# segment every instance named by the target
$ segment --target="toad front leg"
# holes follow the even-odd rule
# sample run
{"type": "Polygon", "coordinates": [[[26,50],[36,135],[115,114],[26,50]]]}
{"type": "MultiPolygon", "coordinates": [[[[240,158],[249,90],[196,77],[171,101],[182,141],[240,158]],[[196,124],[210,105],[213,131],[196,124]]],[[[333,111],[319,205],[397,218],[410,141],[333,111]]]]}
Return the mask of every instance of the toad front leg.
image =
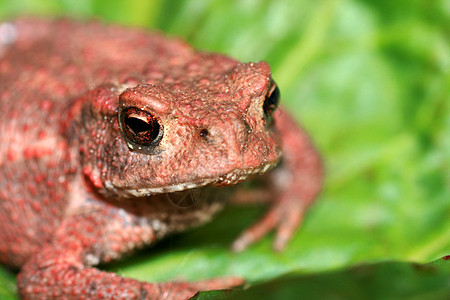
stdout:
{"type": "Polygon", "coordinates": [[[283,154],[283,158],[282,165],[275,169],[271,175],[271,180],[273,192],[276,196],[273,200],[271,208],[261,220],[251,227],[243,232],[239,238],[234,242],[232,247],[234,251],[242,251],[250,245],[260,239],[270,231],[276,228],[277,229],[274,245],[274,249],[278,251],[283,249],[296,230],[300,225],[304,214],[306,210],[313,202],[320,191],[322,185],[323,173],[322,165],[319,154],[315,149],[307,135],[286,112],[281,108],[274,113],[275,124],[280,135],[283,154]]]}
{"type": "Polygon", "coordinates": [[[113,273],[105,272],[92,267],[102,261],[106,261],[115,258],[137,246],[150,243],[156,238],[152,227],[117,208],[103,208],[91,212],[67,218],[60,227],[53,242],[45,246],[30,260],[25,264],[18,278],[19,293],[23,299],[186,299],[193,296],[199,290],[225,289],[241,284],[243,280],[235,278],[216,279],[199,282],[148,283],[121,277],[113,273]]]}

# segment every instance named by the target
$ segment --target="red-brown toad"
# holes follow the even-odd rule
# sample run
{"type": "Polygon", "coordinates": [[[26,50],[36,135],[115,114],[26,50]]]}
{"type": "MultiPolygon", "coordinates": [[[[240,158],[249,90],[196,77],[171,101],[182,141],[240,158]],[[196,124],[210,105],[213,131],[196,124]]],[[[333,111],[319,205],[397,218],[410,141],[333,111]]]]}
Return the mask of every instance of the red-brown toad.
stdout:
{"type": "MultiPolygon", "coordinates": [[[[267,192],[254,194],[271,200],[271,208],[264,218],[242,234],[233,245],[234,250],[242,250],[273,229],[277,230],[274,247],[281,250],[300,223],[305,209],[312,203],[320,188],[322,175],[320,160],[307,136],[278,104],[279,92],[266,62],[241,63],[226,56],[196,51],[180,40],[167,38],[160,34],[93,23],[81,23],[70,21],[48,21],[24,19],[2,25],[0,40],[0,232],[0,262],[21,268],[18,280],[19,295],[25,299],[98,299],[188,298],[199,290],[224,288],[239,284],[241,279],[216,279],[194,283],[146,283],[98,270],[94,265],[116,259],[133,250],[153,243],[169,234],[202,224],[210,219],[232,195],[233,186],[253,175],[264,173],[277,166],[283,153],[282,164],[267,175],[267,192]]],[[[242,198],[242,190],[238,190],[234,196],[242,198]]]]}

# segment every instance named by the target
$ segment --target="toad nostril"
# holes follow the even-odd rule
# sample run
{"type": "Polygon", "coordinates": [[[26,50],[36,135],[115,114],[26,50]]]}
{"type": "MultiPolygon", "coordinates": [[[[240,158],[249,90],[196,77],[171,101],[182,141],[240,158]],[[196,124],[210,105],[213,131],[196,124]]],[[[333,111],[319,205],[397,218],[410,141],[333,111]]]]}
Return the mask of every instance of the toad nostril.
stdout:
{"type": "Polygon", "coordinates": [[[201,129],[199,134],[202,138],[207,139],[209,134],[209,131],[206,129],[201,129]]]}

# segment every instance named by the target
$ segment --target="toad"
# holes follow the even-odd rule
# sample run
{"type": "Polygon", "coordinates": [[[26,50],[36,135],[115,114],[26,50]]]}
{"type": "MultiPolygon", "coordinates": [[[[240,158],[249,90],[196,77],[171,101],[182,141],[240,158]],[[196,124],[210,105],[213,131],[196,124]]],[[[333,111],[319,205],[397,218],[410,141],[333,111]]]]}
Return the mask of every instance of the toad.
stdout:
{"type": "Polygon", "coordinates": [[[164,237],[206,223],[231,199],[240,200],[254,196],[270,204],[267,214],[238,237],[231,247],[240,252],[270,231],[276,230],[274,249],[282,250],[299,225],[306,210],[316,197],[321,187],[322,171],[320,159],[308,136],[279,104],[280,94],[267,62],[243,63],[223,55],[197,51],[182,40],[140,30],[92,22],[60,20],[19,19],[0,25],[0,209],[0,262],[20,269],[18,280],[19,295],[24,299],[144,299],[157,298],[182,299],[192,297],[197,291],[231,287],[243,283],[241,278],[221,278],[195,282],[149,283],[127,278],[95,268],[97,264],[115,260],[132,251],[155,243],[164,237]],[[243,190],[237,183],[255,178],[262,181],[261,192],[243,190]]]}

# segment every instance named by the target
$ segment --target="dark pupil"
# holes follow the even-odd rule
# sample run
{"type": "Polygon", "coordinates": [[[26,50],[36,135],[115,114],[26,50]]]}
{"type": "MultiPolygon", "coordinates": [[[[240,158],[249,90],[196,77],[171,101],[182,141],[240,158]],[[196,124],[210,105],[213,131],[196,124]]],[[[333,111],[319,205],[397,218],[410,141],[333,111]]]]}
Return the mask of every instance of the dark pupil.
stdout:
{"type": "Polygon", "coordinates": [[[263,105],[263,109],[264,113],[267,117],[271,115],[275,110],[277,107],[279,103],[280,92],[279,91],[278,87],[275,87],[275,88],[271,94],[271,95],[266,98],[263,105]]]}
{"type": "Polygon", "coordinates": [[[123,121],[124,125],[124,132],[128,139],[140,145],[147,146],[154,142],[159,138],[159,134],[161,129],[157,119],[150,114],[145,112],[139,111],[131,107],[125,114],[123,121]]]}
{"type": "Polygon", "coordinates": [[[143,132],[150,131],[152,130],[152,126],[148,123],[140,119],[132,117],[130,117],[125,119],[125,124],[135,133],[133,134],[138,134],[143,132]]]}

